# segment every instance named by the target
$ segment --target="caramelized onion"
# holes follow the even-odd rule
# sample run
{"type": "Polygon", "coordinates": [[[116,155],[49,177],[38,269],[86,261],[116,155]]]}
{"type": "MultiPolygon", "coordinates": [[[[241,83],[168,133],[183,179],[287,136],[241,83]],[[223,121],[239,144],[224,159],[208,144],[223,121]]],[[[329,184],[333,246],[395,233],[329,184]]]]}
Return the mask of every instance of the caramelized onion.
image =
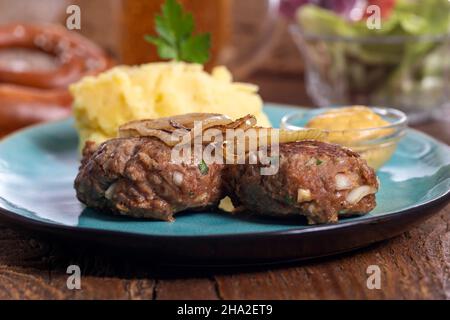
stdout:
{"type": "Polygon", "coordinates": [[[357,203],[366,196],[377,192],[377,189],[373,187],[367,185],[363,185],[354,189],[347,195],[346,200],[349,204],[353,205],[357,203]]]}
{"type": "Polygon", "coordinates": [[[116,183],[112,183],[105,192],[105,198],[109,200],[112,200],[112,195],[113,197],[114,190],[116,186],[116,183]]]}
{"type": "Polygon", "coordinates": [[[335,176],[335,178],[336,190],[340,191],[341,190],[347,190],[351,188],[352,187],[352,183],[350,179],[347,175],[340,173],[335,176]]]}
{"type": "Polygon", "coordinates": [[[254,116],[249,114],[244,117],[238,119],[233,122],[226,125],[226,129],[240,129],[245,131],[255,126],[257,122],[256,118],[254,116]]]}
{"type": "Polygon", "coordinates": [[[201,121],[202,123],[203,130],[212,127],[230,124],[232,120],[226,116],[221,114],[207,113],[189,113],[187,114],[155,119],[133,121],[121,126],[119,129],[119,136],[128,136],[130,131],[133,136],[135,135],[144,136],[153,135],[153,130],[163,130],[169,132],[173,132],[178,129],[183,128],[186,130],[192,130],[196,121],[201,121]]]}
{"type": "Polygon", "coordinates": [[[311,201],[312,199],[311,191],[308,189],[303,189],[299,188],[298,190],[297,197],[297,202],[299,203],[311,201]]]}
{"type": "Polygon", "coordinates": [[[313,140],[324,141],[325,137],[326,137],[326,133],[320,130],[316,129],[289,130],[284,129],[264,128],[254,128],[257,130],[266,130],[258,133],[258,138],[268,137],[259,142],[259,145],[263,145],[266,141],[269,145],[271,142],[271,138],[272,134],[277,133],[278,135],[279,143],[286,143],[300,141],[309,140],[313,140]]]}
{"type": "Polygon", "coordinates": [[[180,137],[172,134],[177,130],[180,130],[191,136],[190,141],[202,134],[205,130],[213,128],[222,132],[225,138],[226,129],[241,130],[246,131],[253,128],[256,132],[259,146],[270,144],[272,136],[278,136],[279,143],[285,143],[306,140],[324,140],[325,133],[317,129],[290,130],[256,127],[256,118],[252,115],[248,115],[234,121],[222,114],[206,113],[191,113],[187,114],[156,119],[133,121],[119,127],[119,137],[138,137],[142,136],[155,137],[159,139],[169,146],[174,146],[182,141],[183,133],[180,137]],[[202,130],[197,132],[194,130],[195,122],[202,122],[202,130]]]}
{"type": "Polygon", "coordinates": [[[184,176],[183,175],[183,174],[177,171],[176,170],[173,174],[173,183],[174,181],[175,185],[180,186],[182,185],[184,176]]]}
{"type": "Polygon", "coordinates": [[[186,134],[189,134],[194,127],[195,123],[200,121],[202,124],[202,132],[209,128],[228,125],[233,122],[231,119],[224,115],[209,113],[191,113],[187,114],[156,119],[133,121],[121,126],[119,129],[119,137],[139,137],[143,136],[150,137],[155,137],[159,139],[169,146],[173,146],[177,144],[181,141],[180,137],[172,134],[177,130],[184,130],[186,134]]]}

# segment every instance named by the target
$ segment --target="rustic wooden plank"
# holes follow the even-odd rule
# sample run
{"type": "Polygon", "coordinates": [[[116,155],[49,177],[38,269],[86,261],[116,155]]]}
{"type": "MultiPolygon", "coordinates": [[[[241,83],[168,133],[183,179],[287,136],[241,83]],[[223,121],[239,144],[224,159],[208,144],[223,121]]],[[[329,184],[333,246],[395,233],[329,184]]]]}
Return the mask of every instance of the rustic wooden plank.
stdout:
{"type": "Polygon", "coordinates": [[[118,261],[81,252],[63,252],[66,248],[35,238],[28,232],[0,225],[0,299],[153,299],[155,281],[142,275],[142,270],[131,270],[125,260],[118,264],[118,261]],[[69,290],[66,283],[68,275],[65,269],[72,264],[79,265],[82,270],[81,290],[69,290]]]}
{"type": "Polygon", "coordinates": [[[48,256],[50,249],[48,244],[39,240],[29,233],[15,229],[12,229],[4,225],[0,224],[0,265],[15,265],[23,267],[31,267],[48,269],[48,256]]]}
{"type": "Polygon", "coordinates": [[[221,297],[228,299],[375,299],[381,298],[386,299],[398,298],[403,299],[450,299],[450,253],[449,249],[450,237],[450,204],[441,213],[408,232],[396,238],[354,253],[310,263],[304,263],[299,266],[230,275],[217,276],[218,288],[221,297]],[[366,270],[369,265],[378,265],[381,270],[381,290],[369,290],[366,285],[367,277],[366,270]]]}
{"type": "Polygon", "coordinates": [[[448,108],[446,112],[440,115],[440,119],[436,118],[435,120],[421,124],[414,125],[413,127],[430,135],[440,140],[450,146],[450,108],[448,108]]]}
{"type": "Polygon", "coordinates": [[[33,235],[26,232],[10,228],[4,225],[0,224],[0,299],[52,299],[61,297],[57,291],[50,285],[49,278],[49,261],[48,263],[49,246],[45,243],[33,237],[33,235]]]}
{"type": "Polygon", "coordinates": [[[103,255],[98,252],[91,252],[82,250],[71,250],[65,245],[61,246],[54,244],[50,254],[50,282],[65,298],[76,299],[196,299],[217,299],[215,284],[208,274],[201,274],[194,269],[151,265],[147,262],[137,260],[131,257],[124,259],[119,256],[113,256],[103,255]],[[82,277],[81,290],[68,290],[66,285],[67,277],[66,270],[68,265],[78,265],[81,269],[82,277]]]}
{"type": "Polygon", "coordinates": [[[0,299],[60,299],[64,297],[49,283],[48,273],[44,270],[25,268],[14,266],[8,266],[0,265],[0,299]]]}
{"type": "Polygon", "coordinates": [[[65,299],[98,299],[102,300],[119,299],[146,299],[150,300],[153,299],[154,289],[154,281],[146,279],[125,279],[118,277],[82,276],[81,279],[81,288],[71,290],[67,288],[67,274],[63,273],[53,273],[50,283],[51,287],[55,290],[57,290],[61,297],[65,299]]]}
{"type": "Polygon", "coordinates": [[[255,84],[259,87],[260,91],[259,92],[265,102],[275,102],[303,106],[310,106],[314,105],[311,99],[307,96],[303,76],[302,74],[284,74],[281,76],[275,72],[261,71],[257,71],[245,79],[243,81],[255,84]]]}
{"type": "MultiPolygon", "coordinates": [[[[50,256],[50,281],[51,285],[64,295],[65,299],[154,299],[155,289],[155,282],[150,273],[152,270],[135,262],[124,259],[119,256],[114,257],[95,251],[91,251],[82,246],[76,250],[70,249],[66,243],[61,245],[54,244],[50,256]],[[71,265],[79,266],[81,273],[81,290],[69,290],[67,287],[67,267],[71,265]]],[[[79,243],[74,243],[73,247],[77,247],[79,243]]]]}
{"type": "Polygon", "coordinates": [[[209,300],[216,300],[219,298],[216,292],[215,283],[211,280],[207,278],[194,278],[192,279],[178,279],[158,280],[156,288],[156,299],[161,300],[166,300],[177,299],[184,300],[188,299],[209,300]]]}

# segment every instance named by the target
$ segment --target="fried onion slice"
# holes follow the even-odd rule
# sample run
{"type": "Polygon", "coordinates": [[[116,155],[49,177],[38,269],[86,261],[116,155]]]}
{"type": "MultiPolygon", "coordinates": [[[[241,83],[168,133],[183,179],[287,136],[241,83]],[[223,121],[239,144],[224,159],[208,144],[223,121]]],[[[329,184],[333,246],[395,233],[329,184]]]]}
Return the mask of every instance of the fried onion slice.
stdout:
{"type": "MultiPolygon", "coordinates": [[[[257,145],[260,146],[271,144],[272,137],[277,137],[279,143],[285,143],[306,140],[315,140],[324,141],[327,134],[320,130],[316,129],[291,130],[257,127],[256,124],[256,118],[250,114],[234,121],[225,115],[212,113],[190,113],[187,114],[156,119],[143,120],[133,121],[119,127],[119,137],[140,137],[144,136],[151,137],[155,137],[159,139],[169,146],[174,146],[183,140],[184,135],[190,135],[188,141],[192,141],[206,130],[214,128],[220,131],[226,138],[226,131],[230,129],[246,131],[251,129],[255,130],[258,141],[257,145]],[[201,124],[200,128],[195,126],[201,124]]],[[[235,142],[224,140],[227,143],[235,142]]]]}

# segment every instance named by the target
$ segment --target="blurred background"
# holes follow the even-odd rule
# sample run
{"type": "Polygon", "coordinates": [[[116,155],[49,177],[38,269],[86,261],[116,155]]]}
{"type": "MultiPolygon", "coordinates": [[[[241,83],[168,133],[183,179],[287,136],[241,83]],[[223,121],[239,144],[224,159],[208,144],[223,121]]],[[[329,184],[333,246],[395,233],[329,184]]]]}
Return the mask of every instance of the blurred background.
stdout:
{"type": "MultiPolygon", "coordinates": [[[[213,41],[212,57],[206,68],[219,64],[225,64],[231,69],[236,79],[258,84],[263,100],[304,106],[319,106],[360,104],[396,107],[407,112],[413,123],[425,123],[436,117],[444,121],[449,118],[450,82],[450,1],[445,0],[247,0],[179,0],[195,17],[198,31],[212,32],[213,41]]],[[[83,75],[99,72],[115,64],[137,64],[158,60],[155,49],[143,40],[144,34],[153,34],[154,15],[159,11],[163,0],[0,0],[0,130],[3,134],[30,123],[60,118],[69,114],[71,100],[65,94],[67,85],[83,75]],[[39,38],[39,32],[45,34],[48,24],[66,25],[73,12],[67,12],[68,5],[79,5],[81,30],[69,31],[79,33],[91,41],[93,48],[77,39],[71,39],[64,32],[54,31],[47,42],[57,42],[54,49],[45,49],[45,39],[39,38]],[[67,53],[76,52],[77,47],[84,51],[85,65],[76,77],[73,73],[77,60],[67,53]],[[41,82],[44,74],[54,76],[56,72],[63,73],[65,81],[41,82]],[[31,31],[20,27],[25,24],[39,25],[42,29],[31,31]],[[106,52],[99,54],[97,46],[106,52]],[[61,72],[62,65],[68,69],[61,72]]]]}

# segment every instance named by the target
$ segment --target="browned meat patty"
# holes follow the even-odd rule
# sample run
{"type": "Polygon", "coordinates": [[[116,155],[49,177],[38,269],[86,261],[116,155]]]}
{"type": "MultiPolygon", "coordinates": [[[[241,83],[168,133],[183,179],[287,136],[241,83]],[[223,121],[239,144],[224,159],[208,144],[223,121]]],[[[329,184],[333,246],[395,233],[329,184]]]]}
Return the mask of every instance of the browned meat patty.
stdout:
{"type": "Polygon", "coordinates": [[[310,224],[336,222],[339,216],[368,213],[376,206],[374,194],[379,187],[375,173],[358,154],[336,145],[312,141],[285,143],[280,145],[280,151],[279,170],[277,174],[265,176],[260,174],[260,164],[227,166],[228,188],[234,204],[239,207],[253,213],[278,216],[299,215],[305,215],[310,224]]]}
{"type": "Polygon", "coordinates": [[[201,168],[197,165],[175,164],[170,162],[171,148],[159,140],[150,137],[140,138],[122,138],[110,140],[100,145],[97,150],[90,142],[86,145],[79,173],[75,181],[75,187],[78,199],[83,203],[90,207],[112,211],[118,214],[138,217],[159,219],[169,221],[173,220],[173,214],[188,209],[200,209],[212,206],[216,206],[223,196],[222,180],[223,165],[213,164],[201,168]]]}

